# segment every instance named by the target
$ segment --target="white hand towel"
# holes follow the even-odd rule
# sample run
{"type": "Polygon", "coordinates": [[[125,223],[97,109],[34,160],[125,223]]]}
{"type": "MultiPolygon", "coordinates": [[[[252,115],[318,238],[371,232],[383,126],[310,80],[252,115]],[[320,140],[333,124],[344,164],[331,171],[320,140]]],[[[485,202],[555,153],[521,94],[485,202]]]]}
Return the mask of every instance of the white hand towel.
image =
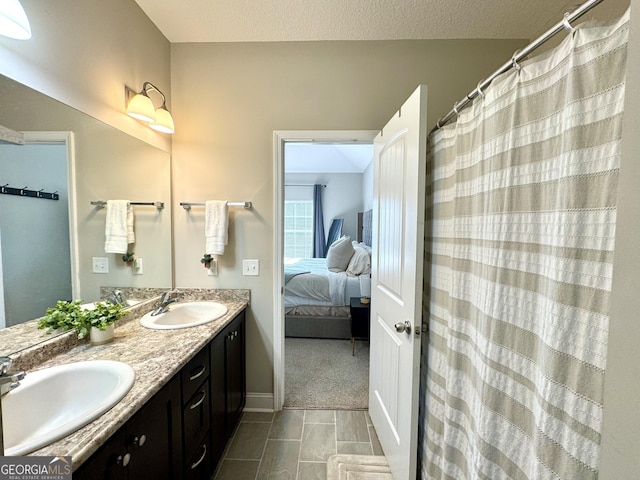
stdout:
{"type": "Polygon", "coordinates": [[[205,254],[220,255],[224,254],[225,246],[228,242],[228,212],[227,201],[208,200],[205,204],[205,254]]]}
{"type": "Polygon", "coordinates": [[[107,204],[105,230],[105,253],[127,253],[128,248],[128,244],[136,242],[133,227],[134,220],[133,217],[133,209],[128,200],[108,200],[107,204]]]}

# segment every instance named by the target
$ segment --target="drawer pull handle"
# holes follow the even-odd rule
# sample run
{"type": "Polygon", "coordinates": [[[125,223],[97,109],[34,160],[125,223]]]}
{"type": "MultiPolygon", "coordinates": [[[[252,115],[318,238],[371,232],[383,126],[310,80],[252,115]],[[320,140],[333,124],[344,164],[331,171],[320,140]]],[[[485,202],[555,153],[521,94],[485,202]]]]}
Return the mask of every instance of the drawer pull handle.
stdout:
{"type": "Polygon", "coordinates": [[[196,403],[192,404],[189,408],[192,410],[198,407],[202,404],[206,397],[206,393],[204,390],[199,393],[201,393],[201,397],[200,398],[196,403]]]}
{"type": "Polygon", "coordinates": [[[192,464],[190,468],[193,470],[193,469],[197,468],[199,464],[203,461],[207,453],[206,444],[204,444],[203,447],[203,453],[199,460],[192,464]]]}
{"type": "Polygon", "coordinates": [[[129,464],[130,460],[131,457],[129,453],[126,453],[123,457],[123,455],[118,456],[116,462],[117,460],[117,464],[123,467],[125,467],[129,464]]]}
{"type": "Polygon", "coordinates": [[[144,434],[139,437],[136,436],[133,440],[133,445],[140,447],[141,447],[145,444],[146,440],[146,434],[145,436],[144,434]]]}
{"type": "Polygon", "coordinates": [[[189,378],[190,381],[192,381],[198,378],[204,374],[206,370],[206,368],[203,364],[202,366],[201,364],[200,369],[197,373],[192,374],[189,378]]]}

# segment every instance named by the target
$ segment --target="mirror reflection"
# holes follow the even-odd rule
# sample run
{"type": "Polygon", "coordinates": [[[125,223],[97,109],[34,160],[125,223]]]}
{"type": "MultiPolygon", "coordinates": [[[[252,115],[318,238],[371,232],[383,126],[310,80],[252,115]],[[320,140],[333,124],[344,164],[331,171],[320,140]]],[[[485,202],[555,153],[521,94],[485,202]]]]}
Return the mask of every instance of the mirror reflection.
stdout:
{"type": "Polygon", "coordinates": [[[58,300],[81,299],[86,302],[98,301],[115,288],[129,288],[138,299],[144,297],[147,288],[170,288],[172,279],[171,259],[170,154],[165,152],[10,79],[0,76],[0,126],[25,134],[25,146],[0,142],[0,185],[56,193],[58,200],[0,193],[0,327],[15,325],[39,317],[58,300]],[[126,262],[122,254],[105,253],[105,233],[106,209],[90,203],[117,199],[148,203],[163,202],[164,208],[142,205],[133,207],[135,240],[127,249],[137,262],[126,262]]]}

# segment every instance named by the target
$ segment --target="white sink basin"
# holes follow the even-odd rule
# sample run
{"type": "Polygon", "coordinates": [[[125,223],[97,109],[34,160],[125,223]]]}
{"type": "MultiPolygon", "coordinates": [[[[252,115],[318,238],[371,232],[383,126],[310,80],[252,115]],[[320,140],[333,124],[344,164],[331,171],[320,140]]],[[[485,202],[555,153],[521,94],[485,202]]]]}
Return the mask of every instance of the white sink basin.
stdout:
{"type": "Polygon", "coordinates": [[[14,456],[23,455],[43,447],[70,434],[99,417],[121,400],[134,383],[134,370],[127,364],[121,362],[105,360],[97,360],[66,364],[28,373],[18,387],[2,397],[2,415],[6,456],[14,456]]]}
{"type": "Polygon", "coordinates": [[[154,316],[150,312],[146,314],[141,318],[140,322],[142,326],[153,329],[177,329],[191,327],[204,324],[215,320],[226,314],[228,310],[225,305],[215,302],[202,301],[202,302],[174,303],[170,305],[168,311],[154,316]]]}

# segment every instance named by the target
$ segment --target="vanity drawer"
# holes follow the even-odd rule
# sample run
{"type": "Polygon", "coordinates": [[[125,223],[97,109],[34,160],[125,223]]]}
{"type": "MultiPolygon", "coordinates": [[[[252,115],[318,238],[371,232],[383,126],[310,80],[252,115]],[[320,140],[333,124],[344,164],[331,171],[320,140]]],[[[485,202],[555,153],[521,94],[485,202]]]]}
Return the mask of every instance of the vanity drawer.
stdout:
{"type": "Polygon", "coordinates": [[[182,378],[182,394],[183,404],[186,404],[188,400],[192,397],[194,393],[208,377],[210,369],[209,356],[209,348],[208,346],[204,348],[191,360],[187,364],[182,370],[181,374],[182,378]]]}
{"type": "Polygon", "coordinates": [[[210,473],[210,445],[209,436],[207,435],[206,437],[198,447],[195,454],[188,462],[185,469],[185,480],[208,480],[213,477],[210,473]]]}
{"type": "Polygon", "coordinates": [[[194,394],[190,400],[183,406],[183,427],[184,449],[184,459],[191,459],[197,452],[199,446],[205,437],[208,438],[208,434],[210,427],[210,410],[209,383],[207,380],[194,394]]]}

